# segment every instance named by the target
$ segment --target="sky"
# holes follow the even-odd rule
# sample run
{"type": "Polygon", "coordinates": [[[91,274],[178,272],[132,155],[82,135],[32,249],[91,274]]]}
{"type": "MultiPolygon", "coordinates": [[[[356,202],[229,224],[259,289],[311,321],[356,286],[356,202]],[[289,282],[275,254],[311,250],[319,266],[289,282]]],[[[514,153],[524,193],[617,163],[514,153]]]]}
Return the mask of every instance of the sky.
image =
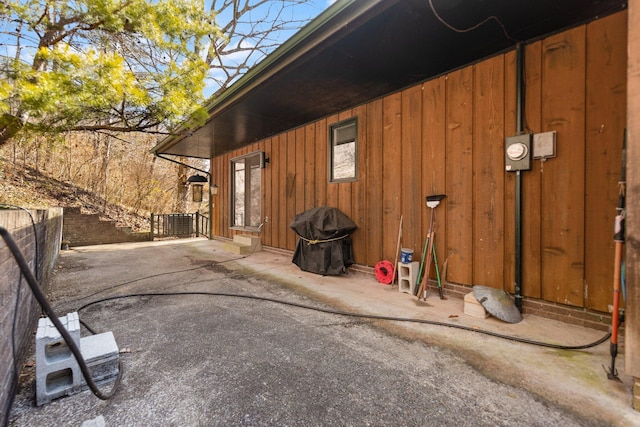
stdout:
{"type": "MultiPolygon", "coordinates": [[[[315,18],[335,2],[337,0],[306,0],[305,2],[289,9],[285,12],[288,19],[295,20],[299,20],[303,19],[308,20],[315,18]]],[[[204,90],[205,98],[211,95],[220,88],[215,79],[224,79],[223,74],[221,70],[214,70],[210,72],[210,77],[207,81],[207,85],[204,90]]],[[[297,32],[297,31],[288,31],[276,34],[276,39],[279,44],[283,43],[297,32]]],[[[223,26],[229,21],[230,17],[229,9],[227,11],[218,15],[217,19],[219,26],[223,26]]],[[[238,54],[235,56],[230,56],[224,61],[231,61],[235,63],[240,63],[244,58],[244,54],[238,54]]],[[[255,57],[251,61],[254,65],[265,57],[255,57]]],[[[212,2],[217,0],[207,0],[206,5],[209,8],[212,2]]],[[[237,41],[232,40],[229,45],[237,44],[237,41]]],[[[250,45],[246,40],[243,45],[250,45]]],[[[267,3],[266,7],[270,7],[267,3]]]]}

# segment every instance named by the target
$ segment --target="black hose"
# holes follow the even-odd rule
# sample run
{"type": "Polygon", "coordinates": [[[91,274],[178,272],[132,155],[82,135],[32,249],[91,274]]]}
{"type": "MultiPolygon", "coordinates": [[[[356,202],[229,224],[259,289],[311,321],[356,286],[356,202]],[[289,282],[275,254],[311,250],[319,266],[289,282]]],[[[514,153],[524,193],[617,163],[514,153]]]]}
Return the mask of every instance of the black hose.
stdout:
{"type": "Polygon", "coordinates": [[[97,386],[93,380],[91,373],[77,345],[66,329],[62,324],[41,290],[26,261],[23,255],[8,231],[4,228],[0,226],[0,234],[9,248],[21,271],[28,283],[34,296],[44,312],[49,318],[63,338],[76,359],[87,384],[95,396],[103,400],[107,400],[114,395],[121,378],[122,372],[120,365],[120,371],[115,383],[110,392],[106,393],[102,392],[97,386]]]}
{"type": "Polygon", "coordinates": [[[240,294],[221,292],[186,291],[184,292],[165,292],[143,293],[136,293],[107,297],[90,302],[83,305],[76,310],[79,312],[86,308],[103,302],[121,299],[137,297],[174,296],[186,296],[190,295],[209,296],[217,296],[250,299],[269,302],[301,308],[330,314],[367,319],[382,320],[417,323],[454,328],[487,335],[508,340],[544,347],[565,350],[579,350],[594,347],[608,340],[611,334],[607,333],[605,336],[594,342],[583,345],[571,346],[548,343],[511,336],[451,323],[420,319],[357,313],[313,306],[282,300],[246,294],[240,294]]]}

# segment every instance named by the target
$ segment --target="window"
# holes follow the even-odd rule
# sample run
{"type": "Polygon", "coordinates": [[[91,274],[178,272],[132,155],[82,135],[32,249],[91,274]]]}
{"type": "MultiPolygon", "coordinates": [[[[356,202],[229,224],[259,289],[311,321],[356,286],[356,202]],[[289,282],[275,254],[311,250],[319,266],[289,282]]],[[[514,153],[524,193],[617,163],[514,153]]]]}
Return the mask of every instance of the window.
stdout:
{"type": "Polygon", "coordinates": [[[330,182],[334,182],[355,181],[357,177],[357,120],[354,118],[330,126],[330,149],[329,158],[330,182]]]}
{"type": "Polygon", "coordinates": [[[239,157],[230,160],[231,186],[231,227],[247,229],[258,228],[261,222],[261,166],[262,152],[255,152],[239,157]]]}

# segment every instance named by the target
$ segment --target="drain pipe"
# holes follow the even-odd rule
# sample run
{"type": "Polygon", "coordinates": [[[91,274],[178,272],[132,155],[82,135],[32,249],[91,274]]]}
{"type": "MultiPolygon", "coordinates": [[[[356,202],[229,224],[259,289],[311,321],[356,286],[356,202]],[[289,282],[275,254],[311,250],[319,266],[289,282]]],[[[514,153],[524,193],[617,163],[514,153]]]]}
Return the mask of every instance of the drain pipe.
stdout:
{"type": "Polygon", "coordinates": [[[159,158],[178,164],[203,173],[210,177],[211,177],[211,175],[209,171],[203,170],[187,164],[168,157],[166,157],[159,153],[154,151],[154,155],[159,158]]]}
{"type": "MultiPolygon", "coordinates": [[[[514,279],[515,291],[515,304],[519,311],[522,312],[522,209],[522,171],[517,169],[515,180],[515,275],[514,279]]],[[[523,87],[524,52],[522,43],[516,44],[516,86],[516,132],[518,136],[524,132],[523,122],[524,108],[525,103],[523,87]]]]}

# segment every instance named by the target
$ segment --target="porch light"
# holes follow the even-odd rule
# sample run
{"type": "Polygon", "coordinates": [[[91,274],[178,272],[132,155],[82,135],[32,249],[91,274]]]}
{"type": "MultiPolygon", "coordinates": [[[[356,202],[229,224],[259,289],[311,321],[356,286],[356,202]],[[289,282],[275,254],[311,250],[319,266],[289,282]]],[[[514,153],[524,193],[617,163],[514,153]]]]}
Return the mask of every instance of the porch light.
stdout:
{"type": "Polygon", "coordinates": [[[208,182],[207,178],[201,175],[197,174],[192,176],[187,179],[187,184],[192,185],[192,198],[193,202],[202,202],[203,190],[204,183],[208,182]]]}

